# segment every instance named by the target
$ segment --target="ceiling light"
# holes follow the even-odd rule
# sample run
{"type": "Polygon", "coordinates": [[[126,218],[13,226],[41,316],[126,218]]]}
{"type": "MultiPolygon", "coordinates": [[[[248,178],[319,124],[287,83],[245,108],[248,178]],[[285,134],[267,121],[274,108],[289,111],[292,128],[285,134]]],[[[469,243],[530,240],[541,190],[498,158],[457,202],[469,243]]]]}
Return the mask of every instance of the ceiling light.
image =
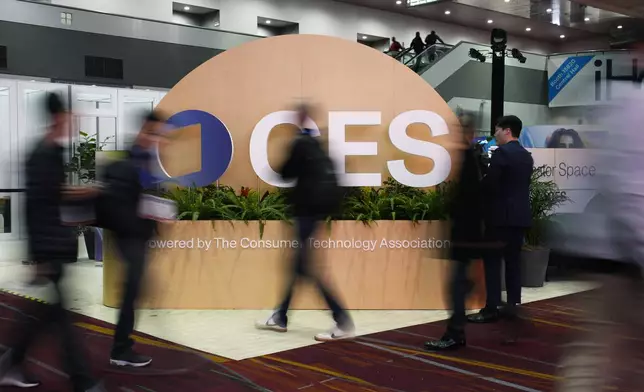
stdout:
{"type": "Polygon", "coordinates": [[[545,11],[548,13],[552,13],[552,9],[550,8],[549,8],[545,11]]]}
{"type": "Polygon", "coordinates": [[[530,32],[528,31],[531,31],[531,29],[532,28],[528,27],[527,26],[526,31],[530,32]]]}
{"type": "Polygon", "coordinates": [[[266,24],[271,24],[271,20],[266,20],[266,24]]]}
{"type": "Polygon", "coordinates": [[[620,25],[616,27],[619,29],[622,29],[623,27],[624,26],[620,25]]]}
{"type": "Polygon", "coordinates": [[[190,6],[185,6],[184,9],[185,11],[189,11],[190,10],[190,6]]]}
{"type": "Polygon", "coordinates": [[[586,22],[590,21],[590,18],[589,17],[585,17],[584,19],[586,22]]]}
{"type": "Polygon", "coordinates": [[[511,1],[509,0],[505,0],[506,3],[509,3],[511,1]]]}
{"type": "Polygon", "coordinates": [[[403,1],[399,0],[397,1],[396,2],[397,6],[398,5],[402,4],[402,2],[403,1]]]}
{"type": "Polygon", "coordinates": [[[563,39],[565,38],[565,35],[561,34],[563,35],[560,35],[560,38],[563,39]]]}
{"type": "Polygon", "coordinates": [[[450,15],[451,13],[451,11],[447,10],[445,12],[446,15],[450,15]]]}
{"type": "Polygon", "coordinates": [[[491,19],[487,21],[488,24],[492,24],[493,23],[493,19],[492,21],[491,19]]]}
{"type": "Polygon", "coordinates": [[[368,37],[363,35],[362,38],[364,40],[368,39],[368,37]]]}

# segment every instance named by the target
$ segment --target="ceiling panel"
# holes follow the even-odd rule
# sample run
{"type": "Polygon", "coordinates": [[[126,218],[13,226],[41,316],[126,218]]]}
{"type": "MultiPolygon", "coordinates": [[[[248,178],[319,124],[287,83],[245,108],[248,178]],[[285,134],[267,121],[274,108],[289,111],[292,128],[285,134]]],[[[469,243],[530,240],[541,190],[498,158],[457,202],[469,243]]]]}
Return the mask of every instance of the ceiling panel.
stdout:
{"type": "Polygon", "coordinates": [[[489,30],[495,27],[505,29],[509,34],[534,38],[542,41],[561,42],[560,35],[565,35],[567,41],[603,36],[623,39],[640,35],[644,36],[644,22],[629,15],[644,7],[644,0],[508,0],[445,0],[420,6],[408,7],[404,0],[399,4],[394,0],[335,0],[341,2],[389,11],[412,16],[470,27],[489,30]],[[618,6],[598,8],[601,4],[637,2],[640,6],[628,15],[618,6]],[[494,20],[493,24],[486,23],[489,19],[494,20]],[[526,31],[526,27],[530,27],[532,31],[526,31]],[[449,15],[444,14],[446,10],[450,11],[449,15]]]}

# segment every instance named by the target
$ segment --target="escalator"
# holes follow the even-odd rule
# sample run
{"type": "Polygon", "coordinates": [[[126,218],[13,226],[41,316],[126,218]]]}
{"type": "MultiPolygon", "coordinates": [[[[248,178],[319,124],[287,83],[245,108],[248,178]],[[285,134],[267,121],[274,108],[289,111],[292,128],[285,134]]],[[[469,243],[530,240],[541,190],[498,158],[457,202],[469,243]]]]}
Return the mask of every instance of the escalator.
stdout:
{"type": "Polygon", "coordinates": [[[406,49],[395,56],[395,59],[407,66],[418,74],[421,75],[450,52],[454,46],[453,45],[439,44],[435,44],[425,49],[421,53],[417,54],[410,48],[406,49]]]}

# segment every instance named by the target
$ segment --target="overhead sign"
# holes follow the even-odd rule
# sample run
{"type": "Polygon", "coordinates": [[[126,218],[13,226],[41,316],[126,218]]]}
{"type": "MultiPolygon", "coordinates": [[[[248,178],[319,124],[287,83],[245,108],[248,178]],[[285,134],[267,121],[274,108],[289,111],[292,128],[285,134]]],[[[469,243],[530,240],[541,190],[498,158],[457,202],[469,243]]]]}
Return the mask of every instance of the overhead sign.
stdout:
{"type": "Polygon", "coordinates": [[[592,59],[595,56],[574,56],[566,59],[548,79],[549,102],[552,102],[553,100],[573,79],[592,59]]]}
{"type": "Polygon", "coordinates": [[[640,91],[644,75],[644,66],[634,53],[615,51],[609,51],[590,55],[562,56],[552,56],[548,58],[548,75],[549,107],[605,105],[626,96],[634,90],[640,91]],[[630,91],[625,90],[617,85],[624,85],[624,82],[630,82],[630,91]]]}
{"type": "Polygon", "coordinates": [[[457,118],[439,94],[416,74],[390,57],[362,45],[338,38],[308,35],[289,35],[258,40],[240,46],[216,56],[193,71],[176,85],[159,104],[158,109],[170,115],[170,121],[177,129],[171,143],[161,147],[159,164],[166,178],[185,186],[203,186],[217,182],[235,187],[289,187],[295,183],[283,181],[277,172],[296,133],[294,107],[303,97],[318,109],[308,120],[308,125],[328,148],[329,153],[335,162],[341,183],[346,186],[379,186],[390,176],[405,185],[416,187],[432,187],[449,179],[455,168],[451,153],[460,140],[460,129],[457,118]]]}

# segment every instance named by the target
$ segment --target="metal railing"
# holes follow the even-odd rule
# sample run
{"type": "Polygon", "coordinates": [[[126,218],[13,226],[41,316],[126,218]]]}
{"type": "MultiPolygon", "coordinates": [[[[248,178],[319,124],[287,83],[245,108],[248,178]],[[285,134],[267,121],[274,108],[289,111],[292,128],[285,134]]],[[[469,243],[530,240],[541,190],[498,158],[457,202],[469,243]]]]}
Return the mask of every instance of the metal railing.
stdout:
{"type": "Polygon", "coordinates": [[[446,55],[455,47],[454,45],[440,44],[435,44],[426,48],[421,52],[417,54],[416,53],[401,62],[419,74],[424,72],[446,55]]]}

